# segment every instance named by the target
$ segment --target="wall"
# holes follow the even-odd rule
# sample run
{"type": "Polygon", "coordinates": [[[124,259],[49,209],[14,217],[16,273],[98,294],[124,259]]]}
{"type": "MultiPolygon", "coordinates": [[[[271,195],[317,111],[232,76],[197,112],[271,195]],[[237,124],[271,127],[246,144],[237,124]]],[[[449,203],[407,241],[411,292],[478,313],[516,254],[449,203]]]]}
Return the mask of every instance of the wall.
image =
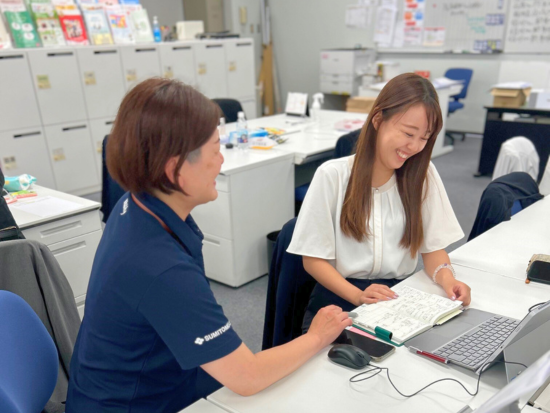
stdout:
{"type": "MultiPolygon", "coordinates": [[[[356,0],[337,1],[333,0],[272,0],[270,4],[272,15],[272,31],[275,55],[283,104],[289,91],[299,91],[313,94],[319,90],[319,52],[323,49],[341,47],[353,47],[357,44],[372,48],[372,30],[349,29],[345,27],[345,7],[350,4],[357,4],[356,0]]],[[[491,104],[492,98],[489,92],[491,85],[497,83],[500,66],[504,61],[542,61],[550,63],[550,55],[522,54],[472,55],[385,53],[379,55],[380,60],[398,61],[402,71],[430,70],[433,78],[442,76],[447,69],[453,67],[466,67],[474,69],[474,74],[465,103],[465,108],[451,115],[448,120],[448,129],[453,130],[479,133],[483,131],[485,116],[484,105],[491,104]]],[[[325,107],[342,109],[346,99],[336,97],[328,97],[325,107]]],[[[517,73],[517,80],[531,80],[525,78],[526,73],[517,73]]]]}
{"type": "Polygon", "coordinates": [[[153,16],[158,16],[159,22],[162,25],[174,26],[176,22],[184,20],[183,0],[140,0],[140,2],[148,12],[149,17],[152,23],[153,16]]]}

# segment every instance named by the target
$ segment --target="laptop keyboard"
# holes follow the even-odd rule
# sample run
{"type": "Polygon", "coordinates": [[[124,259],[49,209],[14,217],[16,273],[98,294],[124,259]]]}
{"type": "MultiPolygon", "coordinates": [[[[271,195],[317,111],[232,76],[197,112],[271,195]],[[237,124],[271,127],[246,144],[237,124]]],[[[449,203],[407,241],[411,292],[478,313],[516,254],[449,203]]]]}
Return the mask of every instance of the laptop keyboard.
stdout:
{"type": "Polygon", "coordinates": [[[499,316],[495,316],[475,328],[436,350],[434,354],[445,358],[455,363],[470,369],[476,370],[499,347],[514,330],[521,321],[499,316]]]}

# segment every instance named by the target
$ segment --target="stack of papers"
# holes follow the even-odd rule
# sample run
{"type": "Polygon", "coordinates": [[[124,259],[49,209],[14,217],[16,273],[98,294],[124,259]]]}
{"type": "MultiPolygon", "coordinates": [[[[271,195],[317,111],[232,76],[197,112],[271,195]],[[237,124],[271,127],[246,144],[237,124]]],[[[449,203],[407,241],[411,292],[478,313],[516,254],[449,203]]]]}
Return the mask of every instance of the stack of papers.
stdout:
{"type": "Polygon", "coordinates": [[[518,81],[516,82],[506,82],[497,84],[492,86],[492,88],[507,89],[514,89],[514,90],[518,89],[522,89],[531,88],[532,84],[528,82],[518,81]]]}
{"type": "Polygon", "coordinates": [[[450,87],[456,85],[465,83],[464,82],[464,80],[455,80],[444,77],[439,78],[435,79],[432,82],[433,86],[437,89],[441,89],[450,87]]]}
{"type": "Polygon", "coordinates": [[[382,82],[380,83],[374,84],[369,87],[370,89],[380,91],[386,86],[387,82],[382,82]]]}

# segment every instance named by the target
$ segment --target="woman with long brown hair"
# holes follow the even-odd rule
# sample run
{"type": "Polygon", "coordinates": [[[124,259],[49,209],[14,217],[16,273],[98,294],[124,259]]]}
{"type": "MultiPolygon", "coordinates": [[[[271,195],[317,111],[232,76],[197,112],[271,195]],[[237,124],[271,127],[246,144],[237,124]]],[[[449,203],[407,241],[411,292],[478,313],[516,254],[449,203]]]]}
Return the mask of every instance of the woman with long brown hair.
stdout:
{"type": "Polygon", "coordinates": [[[470,287],[456,279],[448,256],[444,249],[464,236],[452,209],[442,182],[430,159],[435,141],[442,127],[441,112],[436,91],[430,81],[408,72],[392,79],[380,93],[359,136],[355,155],[326,162],[317,170],[301,209],[288,252],[303,256],[304,267],[318,282],[312,293],[304,321],[304,331],[309,326],[316,311],[327,304],[335,304],[348,311],[362,304],[394,299],[396,295],[390,288],[415,272],[419,252],[423,259],[425,272],[432,280],[441,286],[450,299],[463,301],[464,305],[470,304],[470,287]]]}

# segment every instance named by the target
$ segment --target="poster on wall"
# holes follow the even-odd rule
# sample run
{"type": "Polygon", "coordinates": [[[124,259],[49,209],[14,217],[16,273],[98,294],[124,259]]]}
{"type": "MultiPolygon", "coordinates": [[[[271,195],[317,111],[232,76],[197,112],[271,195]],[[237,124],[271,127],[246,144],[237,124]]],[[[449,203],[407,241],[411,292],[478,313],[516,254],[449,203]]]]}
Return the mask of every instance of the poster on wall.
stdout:
{"type": "Polygon", "coordinates": [[[403,42],[404,47],[415,46],[422,46],[422,36],[423,32],[422,28],[418,27],[404,27],[404,31],[403,42]]]}
{"type": "Polygon", "coordinates": [[[425,27],[423,35],[423,46],[432,47],[444,46],[445,40],[445,27],[425,27]]]}
{"type": "Polygon", "coordinates": [[[404,9],[403,18],[405,23],[405,27],[423,27],[424,23],[425,15],[425,0],[404,0],[404,9]]]}
{"type": "Polygon", "coordinates": [[[382,47],[388,47],[391,45],[396,21],[397,11],[395,8],[386,6],[379,6],[377,10],[376,17],[376,22],[374,36],[374,42],[378,43],[382,47]]]}

